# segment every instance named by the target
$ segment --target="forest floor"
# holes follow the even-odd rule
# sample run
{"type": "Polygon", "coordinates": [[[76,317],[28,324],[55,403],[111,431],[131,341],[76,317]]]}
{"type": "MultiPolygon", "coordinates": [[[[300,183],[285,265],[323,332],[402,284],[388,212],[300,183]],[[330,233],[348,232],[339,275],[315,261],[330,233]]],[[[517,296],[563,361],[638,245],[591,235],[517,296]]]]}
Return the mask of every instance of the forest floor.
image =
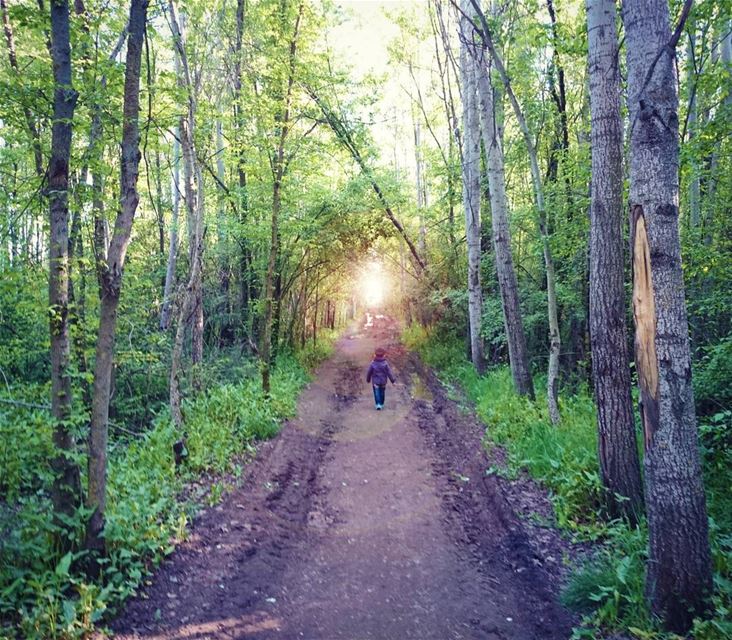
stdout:
{"type": "Polygon", "coordinates": [[[297,417],[289,421],[276,439],[261,445],[240,486],[196,519],[189,537],[156,573],[146,591],[130,601],[121,616],[111,624],[116,640],[286,639],[335,640],[568,639],[573,617],[555,601],[569,547],[550,524],[551,508],[543,493],[526,479],[510,481],[485,471],[493,463],[480,444],[484,428],[415,356],[398,344],[398,327],[387,319],[376,320],[376,327],[352,330],[338,341],[334,355],[320,366],[312,383],[300,397],[297,417]],[[385,410],[377,412],[365,374],[375,346],[385,346],[398,383],[387,388],[385,410]]]}

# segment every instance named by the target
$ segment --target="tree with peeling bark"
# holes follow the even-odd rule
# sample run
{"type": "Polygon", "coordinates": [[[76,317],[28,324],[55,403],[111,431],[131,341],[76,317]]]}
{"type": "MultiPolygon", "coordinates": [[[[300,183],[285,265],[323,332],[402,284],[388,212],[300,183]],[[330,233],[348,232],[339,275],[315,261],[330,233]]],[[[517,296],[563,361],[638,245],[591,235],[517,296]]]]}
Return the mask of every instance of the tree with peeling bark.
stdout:
{"type": "Polygon", "coordinates": [[[590,286],[589,309],[594,388],[597,405],[598,449],[601,476],[609,513],[614,517],[623,516],[636,523],[643,510],[642,484],[631,395],[630,358],[627,337],[624,277],[623,206],[623,152],[620,104],[620,77],[615,4],[613,0],[588,0],[586,4],[589,52],[588,67],[590,85],[592,170],[590,220],[590,286]]]}
{"type": "Polygon", "coordinates": [[[678,225],[678,201],[679,124],[675,48],[691,2],[686,3],[680,25],[672,36],[668,6],[665,0],[626,0],[623,6],[628,74],[628,106],[630,125],[630,197],[634,316],[636,328],[635,344],[645,448],[644,462],[649,536],[647,591],[653,611],[670,631],[686,633],[694,617],[705,612],[713,589],[706,504],[700,465],[687,322],[678,225]]]}

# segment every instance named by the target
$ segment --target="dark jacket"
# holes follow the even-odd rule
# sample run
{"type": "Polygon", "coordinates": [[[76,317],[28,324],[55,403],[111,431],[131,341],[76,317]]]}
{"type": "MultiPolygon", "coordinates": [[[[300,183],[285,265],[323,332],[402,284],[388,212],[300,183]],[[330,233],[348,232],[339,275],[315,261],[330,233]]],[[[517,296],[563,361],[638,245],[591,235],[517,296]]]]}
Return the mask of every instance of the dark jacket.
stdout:
{"type": "Polygon", "coordinates": [[[387,384],[387,377],[393,383],[395,382],[395,378],[385,358],[376,356],[370,365],[367,375],[366,381],[371,382],[376,386],[382,386],[387,384]]]}

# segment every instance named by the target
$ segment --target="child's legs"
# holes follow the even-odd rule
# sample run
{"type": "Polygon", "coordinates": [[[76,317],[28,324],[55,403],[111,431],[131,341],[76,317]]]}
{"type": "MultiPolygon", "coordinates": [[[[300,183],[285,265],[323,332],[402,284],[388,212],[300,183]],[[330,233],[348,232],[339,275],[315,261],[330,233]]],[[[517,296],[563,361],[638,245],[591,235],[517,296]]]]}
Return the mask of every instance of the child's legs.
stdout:
{"type": "Polygon", "coordinates": [[[373,391],[375,404],[378,405],[380,404],[380,397],[379,388],[377,385],[373,385],[373,391]]]}
{"type": "Polygon", "coordinates": [[[385,399],[385,390],[386,386],[385,385],[381,385],[377,387],[378,391],[378,395],[377,404],[381,405],[383,406],[385,399]]]}

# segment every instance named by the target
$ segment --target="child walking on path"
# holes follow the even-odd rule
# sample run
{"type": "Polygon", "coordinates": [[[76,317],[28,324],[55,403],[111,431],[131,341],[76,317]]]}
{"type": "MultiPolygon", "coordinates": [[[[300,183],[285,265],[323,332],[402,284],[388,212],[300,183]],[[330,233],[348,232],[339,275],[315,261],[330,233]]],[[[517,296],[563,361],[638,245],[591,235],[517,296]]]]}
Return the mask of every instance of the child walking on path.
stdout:
{"type": "Polygon", "coordinates": [[[384,406],[387,377],[394,384],[395,378],[385,357],[386,353],[383,348],[376,348],[374,358],[368,370],[366,382],[372,382],[376,409],[381,410],[384,406]]]}

